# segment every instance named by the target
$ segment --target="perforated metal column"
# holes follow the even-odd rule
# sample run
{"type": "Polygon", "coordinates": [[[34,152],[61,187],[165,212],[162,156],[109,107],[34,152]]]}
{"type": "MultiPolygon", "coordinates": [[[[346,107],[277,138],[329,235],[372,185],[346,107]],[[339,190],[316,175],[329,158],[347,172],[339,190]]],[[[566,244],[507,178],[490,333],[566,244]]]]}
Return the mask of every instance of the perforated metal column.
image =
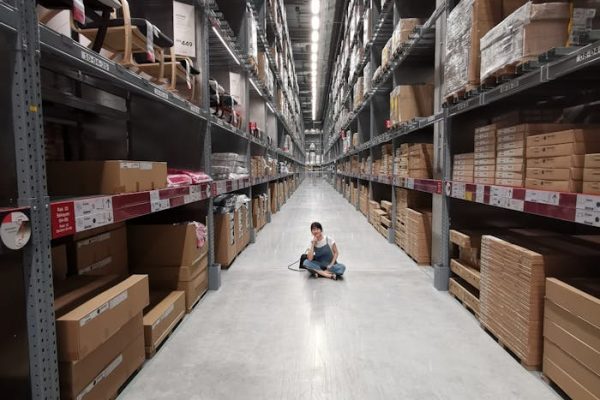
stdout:
{"type": "Polygon", "coordinates": [[[28,335],[31,393],[32,399],[59,399],[59,393],[55,327],[53,304],[54,299],[50,249],[51,234],[49,210],[49,200],[47,196],[43,133],[41,107],[39,34],[35,2],[30,0],[19,0],[16,5],[19,11],[15,64],[12,86],[15,146],[19,196],[18,205],[31,207],[32,238],[23,255],[23,265],[26,299],[27,331],[28,335]]]}

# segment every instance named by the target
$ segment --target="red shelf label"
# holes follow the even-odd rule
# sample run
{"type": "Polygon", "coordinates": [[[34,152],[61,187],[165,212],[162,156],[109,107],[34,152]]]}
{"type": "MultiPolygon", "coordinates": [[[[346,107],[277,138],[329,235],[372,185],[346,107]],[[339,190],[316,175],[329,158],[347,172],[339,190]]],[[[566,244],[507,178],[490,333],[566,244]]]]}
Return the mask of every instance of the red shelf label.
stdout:
{"type": "Polygon", "coordinates": [[[75,233],[75,219],[74,204],[71,200],[70,202],[55,203],[51,204],[51,216],[52,238],[58,238],[71,235],[75,233]]]}

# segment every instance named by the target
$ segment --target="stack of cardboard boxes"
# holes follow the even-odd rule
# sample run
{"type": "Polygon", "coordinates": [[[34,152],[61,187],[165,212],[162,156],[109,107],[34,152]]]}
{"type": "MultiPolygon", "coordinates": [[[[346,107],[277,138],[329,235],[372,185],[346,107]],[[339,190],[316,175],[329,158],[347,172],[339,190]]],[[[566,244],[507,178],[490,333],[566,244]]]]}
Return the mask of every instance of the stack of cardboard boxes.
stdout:
{"type": "Polygon", "coordinates": [[[600,279],[596,278],[573,279],[563,280],[551,278],[546,280],[544,319],[543,374],[564,390],[571,399],[597,399],[599,391],[600,372],[598,368],[598,356],[600,349],[600,279]]]}
{"type": "Polygon", "coordinates": [[[366,216],[368,215],[369,203],[369,191],[368,184],[359,184],[359,208],[362,213],[366,216]]]}
{"type": "Polygon", "coordinates": [[[394,172],[396,176],[403,177],[408,177],[408,155],[409,145],[405,143],[396,148],[394,160],[394,172]]]}
{"type": "Polygon", "coordinates": [[[379,174],[385,176],[389,176],[393,175],[394,162],[393,151],[393,146],[390,142],[390,144],[386,144],[382,145],[381,149],[382,155],[382,160],[380,169],[379,174]]]}
{"type": "Polygon", "coordinates": [[[392,228],[392,202],[383,199],[380,203],[381,209],[387,213],[380,216],[380,225],[376,227],[380,233],[387,239],[389,229],[392,228]]]}
{"type": "Polygon", "coordinates": [[[131,225],[128,229],[129,244],[132,268],[137,273],[147,274],[150,281],[150,286],[153,291],[185,291],[185,305],[187,312],[191,311],[193,306],[208,289],[208,246],[206,242],[200,247],[198,246],[197,227],[196,223],[180,223],[178,224],[150,225],[131,225]]]}
{"type": "Polygon", "coordinates": [[[252,201],[252,209],[253,225],[255,229],[260,230],[266,224],[267,218],[267,213],[269,209],[269,197],[265,194],[261,194],[254,197],[252,201]]]}
{"type": "Polygon", "coordinates": [[[407,208],[406,213],[407,246],[405,250],[407,254],[413,258],[418,264],[430,264],[431,260],[431,235],[432,237],[431,222],[432,214],[430,210],[418,210],[407,208]]]}
{"type": "Polygon", "coordinates": [[[586,154],[585,159],[584,165],[585,165],[583,177],[583,193],[592,194],[600,194],[600,153],[593,153],[589,154],[586,154]]]}
{"type": "Polygon", "coordinates": [[[450,266],[454,276],[450,278],[449,287],[450,293],[460,300],[474,312],[478,316],[480,312],[480,303],[479,296],[481,273],[480,274],[479,258],[481,243],[481,233],[463,230],[459,231],[455,230],[450,230],[450,242],[454,244],[458,247],[458,258],[451,259],[450,266]]]}
{"type": "Polygon", "coordinates": [[[90,275],[94,276],[109,275],[113,275],[124,276],[128,274],[127,230],[124,223],[119,223],[81,232],[73,236],[73,242],[69,243],[67,247],[67,256],[74,268],[74,273],[78,275],[90,275]]]}
{"type": "Polygon", "coordinates": [[[355,109],[359,108],[363,100],[364,94],[364,81],[363,77],[359,77],[354,87],[354,102],[353,104],[355,109]]]}
{"type": "Polygon", "coordinates": [[[135,371],[141,367],[145,359],[144,338],[144,329],[142,311],[149,303],[148,277],[144,275],[133,275],[125,280],[76,306],[64,304],[65,299],[57,298],[63,302],[62,312],[57,315],[56,325],[61,399],[102,398],[111,398],[116,396],[119,389],[135,371]]]}
{"type": "Polygon", "coordinates": [[[586,153],[592,153],[600,151],[600,131],[596,129],[572,129],[562,131],[531,136],[527,137],[527,161],[526,188],[568,192],[581,192],[583,187],[583,169],[581,165],[586,153]],[[545,159],[546,167],[537,167],[536,159],[545,159]],[[576,160],[579,166],[567,166],[567,163],[571,163],[576,160]],[[559,164],[558,158],[565,158],[563,166],[559,164]],[[550,157],[553,161],[547,161],[550,157]]]}
{"type": "Polygon", "coordinates": [[[350,171],[355,174],[358,174],[360,170],[359,158],[358,155],[355,155],[351,157],[351,169],[350,171]]]}
{"type": "Polygon", "coordinates": [[[425,247],[429,249],[432,247],[426,244],[427,241],[431,242],[431,222],[427,223],[431,213],[427,211],[421,212],[415,210],[427,210],[431,208],[431,196],[425,193],[401,188],[396,188],[396,227],[395,240],[397,245],[414,258],[424,261],[428,258],[423,253],[425,247]],[[413,213],[409,222],[409,210],[413,213]],[[412,242],[412,247],[408,246],[412,242]],[[412,250],[412,254],[408,252],[412,250]]]}
{"type": "Polygon", "coordinates": [[[474,153],[455,154],[453,158],[452,180],[459,182],[473,183],[474,175],[474,153]]]}
{"type": "Polygon", "coordinates": [[[600,258],[600,251],[571,238],[551,233],[547,235],[540,233],[529,235],[509,233],[495,236],[483,235],[481,246],[480,319],[483,325],[489,330],[507,347],[517,355],[522,365],[532,368],[539,368],[542,364],[542,335],[545,283],[547,277],[592,276],[600,258]]]}
{"type": "Polygon", "coordinates": [[[497,129],[495,124],[486,126],[475,129],[474,142],[474,167],[473,182],[479,184],[495,184],[496,154],[496,133],[497,129]]]}
{"type": "Polygon", "coordinates": [[[391,38],[392,43],[390,49],[391,54],[394,55],[398,53],[401,49],[403,45],[409,41],[411,35],[417,26],[421,25],[421,20],[417,18],[402,18],[397,23],[391,38]]]}
{"type": "Polygon", "coordinates": [[[424,143],[417,143],[408,145],[408,167],[407,176],[413,178],[430,179],[433,175],[433,145],[424,143]]]}

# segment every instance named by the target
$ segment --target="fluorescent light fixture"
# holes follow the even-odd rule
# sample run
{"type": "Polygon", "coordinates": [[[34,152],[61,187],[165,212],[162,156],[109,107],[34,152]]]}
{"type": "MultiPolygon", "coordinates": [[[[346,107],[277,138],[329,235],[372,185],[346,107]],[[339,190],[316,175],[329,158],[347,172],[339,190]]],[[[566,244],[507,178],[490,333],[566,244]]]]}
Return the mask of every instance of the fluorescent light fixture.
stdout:
{"type": "Polygon", "coordinates": [[[262,92],[260,90],[257,86],[253,79],[249,78],[251,79],[249,79],[251,83],[254,88],[258,93],[258,94],[262,96],[262,92]]]}
{"type": "Polygon", "coordinates": [[[320,0],[312,0],[311,3],[311,10],[313,14],[317,14],[319,13],[320,5],[320,0]]]}
{"type": "Polygon", "coordinates": [[[318,47],[316,45],[312,45],[314,46],[311,46],[311,54],[316,55],[317,55],[318,51],[318,47]]]}
{"type": "Polygon", "coordinates": [[[311,69],[312,71],[316,71],[317,67],[317,64],[315,59],[313,57],[313,60],[311,64],[311,69]]]}
{"type": "Polygon", "coordinates": [[[316,64],[318,60],[318,58],[317,54],[312,54],[311,57],[311,62],[312,64],[316,64]]]}
{"type": "Polygon", "coordinates": [[[237,64],[240,65],[240,62],[231,49],[220,34],[217,29],[213,26],[212,28],[215,33],[220,40],[228,51],[237,64]]]}
{"type": "Polygon", "coordinates": [[[275,114],[276,113],[274,109],[272,107],[270,103],[267,103],[268,108],[275,114]]]}
{"type": "Polygon", "coordinates": [[[318,30],[319,28],[320,23],[320,19],[318,15],[314,15],[312,18],[311,23],[312,21],[312,27],[314,30],[318,30]]]}
{"type": "Polygon", "coordinates": [[[313,30],[311,34],[311,40],[313,43],[317,43],[319,38],[319,32],[315,30],[313,30]]]}

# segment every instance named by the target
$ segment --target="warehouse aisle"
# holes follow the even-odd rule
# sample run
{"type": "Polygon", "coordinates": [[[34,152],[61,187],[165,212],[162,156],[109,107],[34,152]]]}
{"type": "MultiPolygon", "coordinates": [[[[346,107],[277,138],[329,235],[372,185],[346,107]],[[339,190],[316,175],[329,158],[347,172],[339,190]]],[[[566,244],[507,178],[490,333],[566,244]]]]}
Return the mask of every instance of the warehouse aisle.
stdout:
{"type": "Polygon", "coordinates": [[[386,243],[361,214],[324,181],[307,178],[298,190],[257,236],[257,241],[239,256],[229,271],[224,271],[222,288],[216,292],[209,292],[153,359],[148,362],[119,398],[124,400],[179,399],[420,399],[528,399],[560,399],[539,378],[523,369],[482,330],[472,316],[447,294],[433,290],[430,274],[418,267],[396,246],[386,243]],[[309,278],[307,273],[291,272],[283,266],[298,258],[310,240],[309,224],[315,220],[322,222],[325,233],[335,237],[340,250],[340,261],[348,266],[346,278],[340,281],[309,278]]]}

